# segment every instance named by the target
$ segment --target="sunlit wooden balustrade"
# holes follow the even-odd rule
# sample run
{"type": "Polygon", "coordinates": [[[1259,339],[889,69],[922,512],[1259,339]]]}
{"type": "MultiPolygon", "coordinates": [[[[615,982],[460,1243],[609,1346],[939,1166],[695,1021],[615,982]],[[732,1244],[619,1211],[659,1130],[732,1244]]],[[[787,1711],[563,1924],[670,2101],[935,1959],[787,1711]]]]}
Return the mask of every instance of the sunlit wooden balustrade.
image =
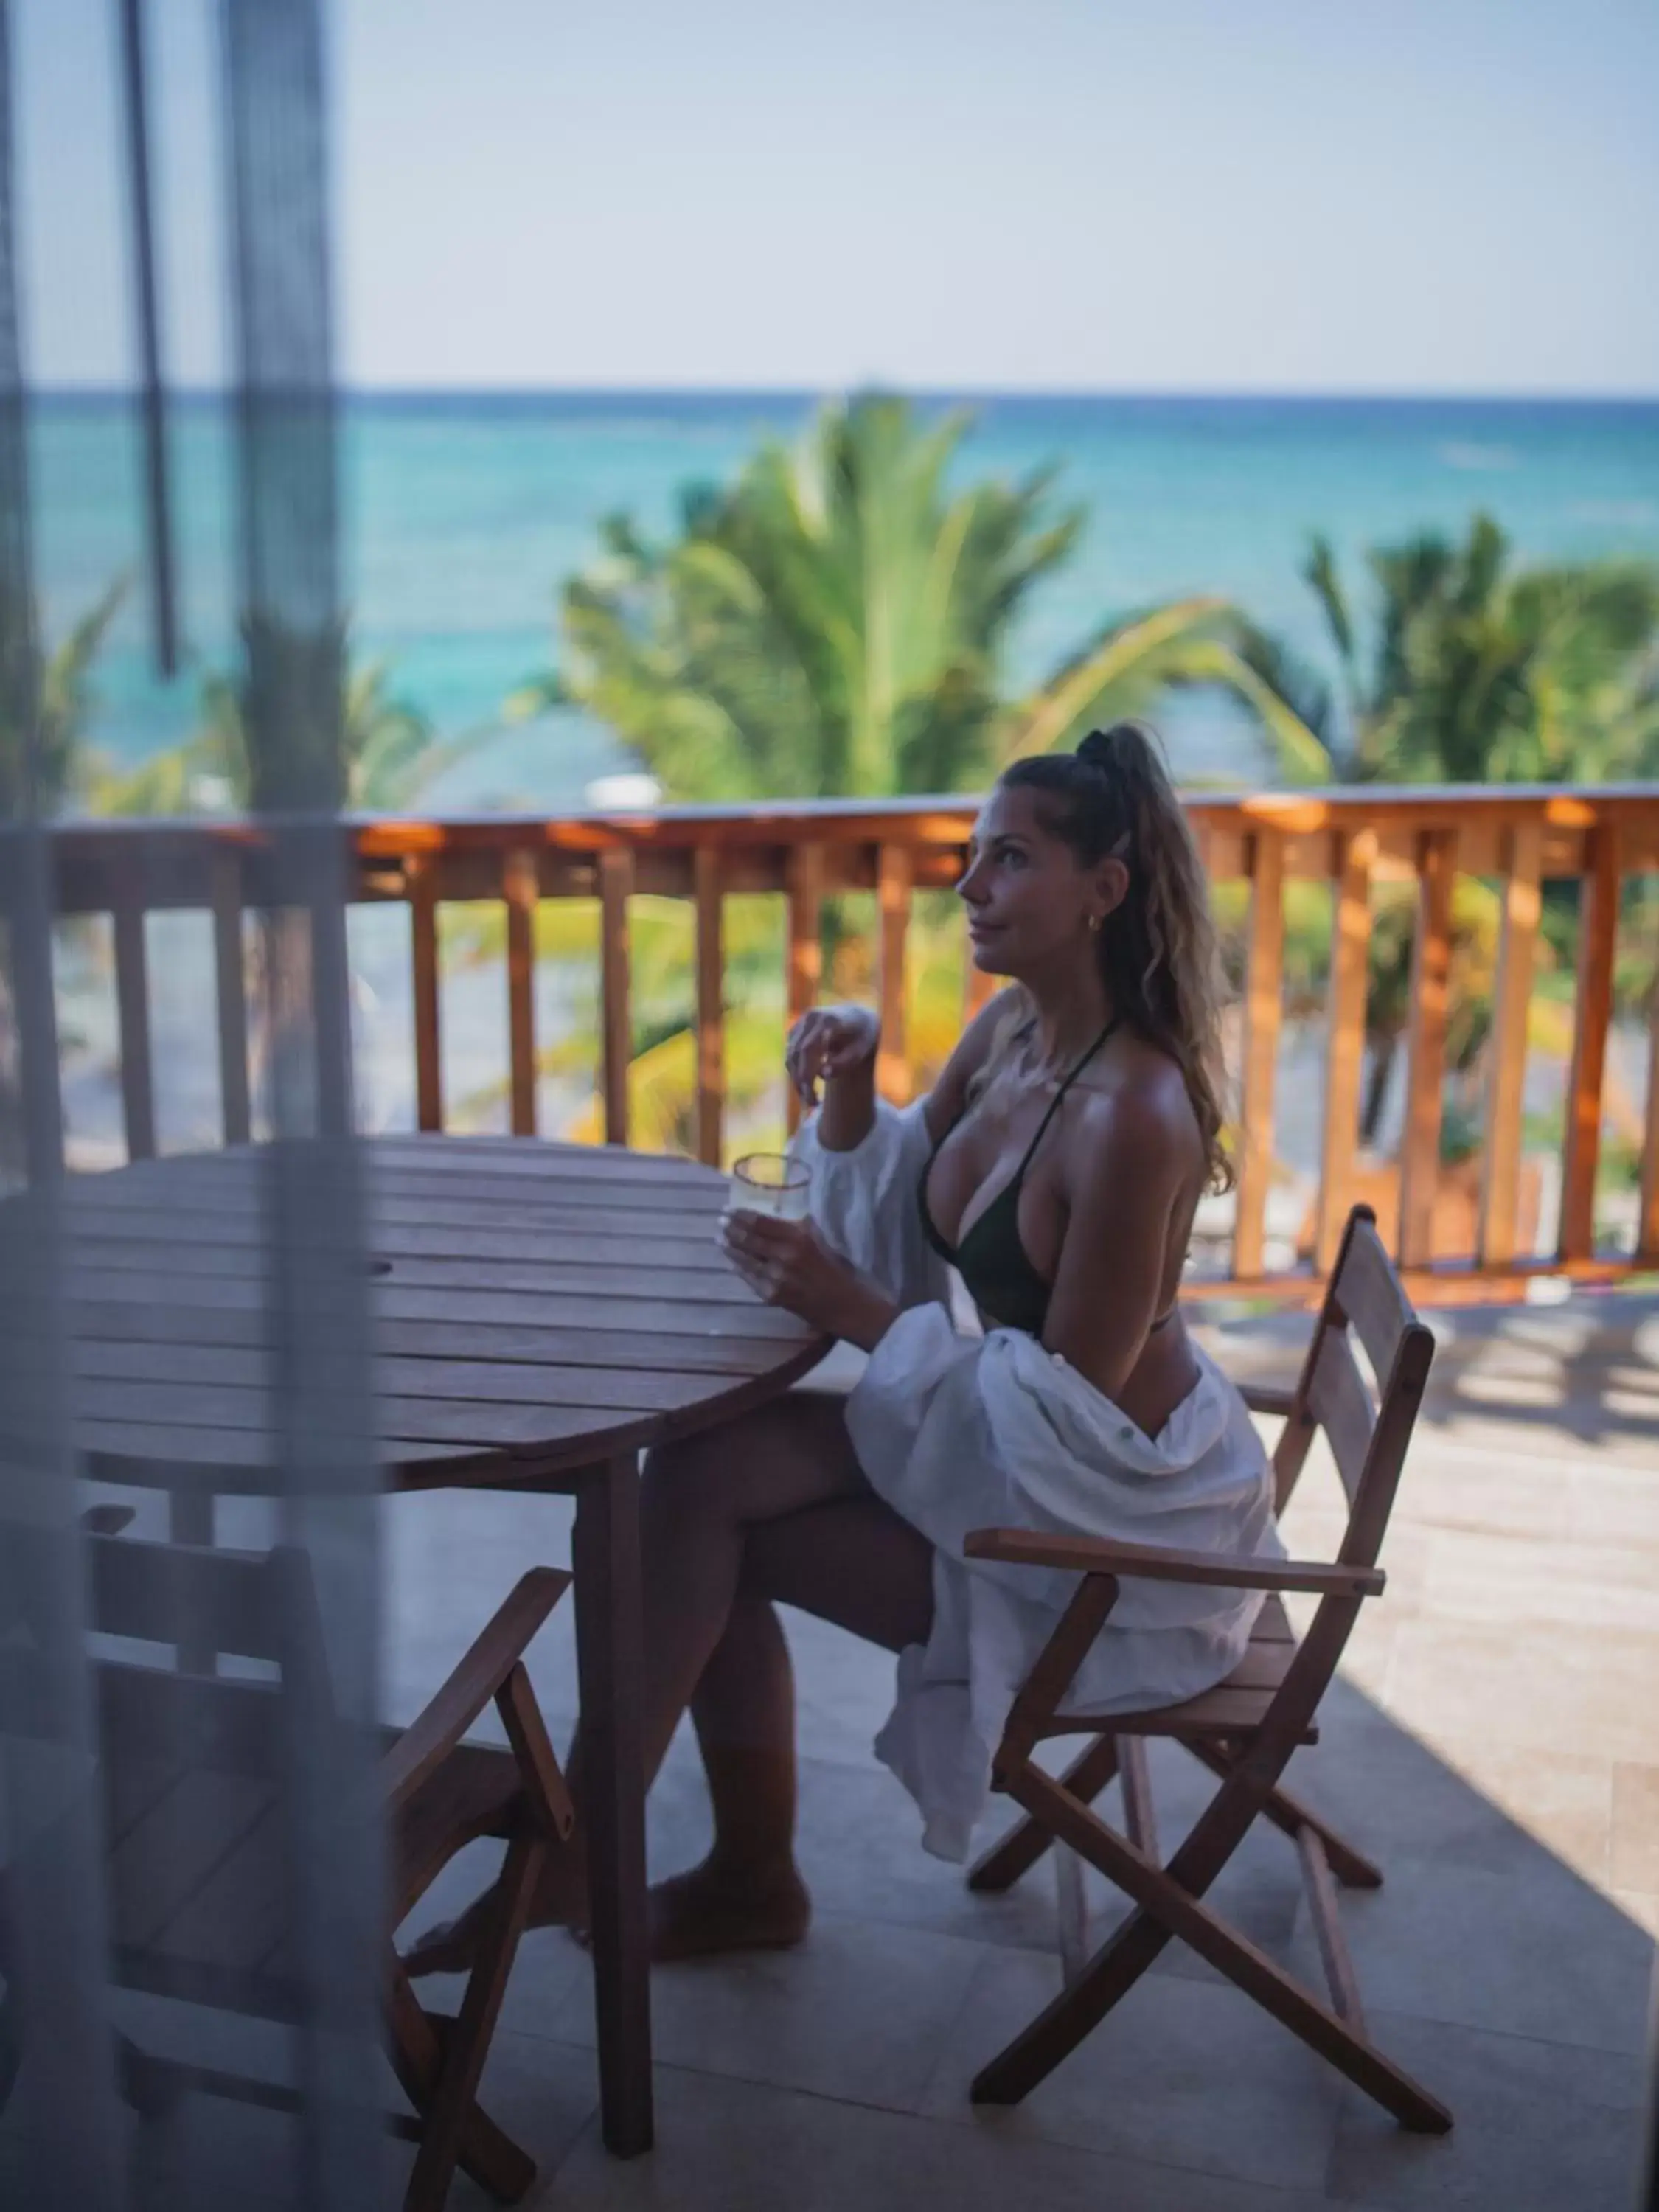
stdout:
{"type": "MultiPolygon", "coordinates": [[[[1238,1185],[1226,1284],[1294,1296],[1307,1278],[1266,1269],[1285,951],[1285,886],[1295,878],[1329,883],[1332,908],[1316,1258],[1328,1260],[1356,1184],[1368,955],[1375,887],[1389,880],[1414,884],[1417,916],[1399,1173],[1398,1254],[1420,1298],[1512,1295],[1540,1270],[1601,1281],[1659,1263],[1659,1023],[1650,1023],[1638,1229],[1633,1253],[1596,1250],[1595,1205],[1621,884],[1659,869],[1659,786],[1585,789],[1361,789],[1191,799],[1189,814],[1212,882],[1249,885],[1237,1091],[1238,1185]],[[1488,879],[1502,901],[1501,945],[1488,1055],[1476,1249],[1449,1263],[1433,1253],[1453,939],[1453,884],[1459,873],[1488,879]],[[1545,882],[1559,878],[1581,885],[1573,1048],[1567,1084],[1558,1250],[1551,1256],[1522,1251],[1517,1236],[1528,1029],[1545,882]]],[[[510,1127],[522,1135],[538,1131],[534,915],[539,900],[597,899],[601,915],[599,1084],[608,1140],[628,1142],[630,1012],[629,901],[640,894],[688,901],[694,914],[698,1152],[712,1163],[721,1158],[725,1115],[723,900],[740,892],[784,895],[786,999],[791,1018],[811,1005],[820,987],[822,903],[842,890],[875,893],[882,1035],[879,1082],[889,1097],[908,1094],[904,957],[914,893],[956,881],[974,817],[971,802],[922,800],[438,822],[363,820],[348,824],[351,898],[410,908],[417,1122],[442,1128],[441,907],[498,899],[505,909],[510,1127]]],[[[253,824],[106,823],[67,825],[54,834],[59,911],[112,916],[123,1107],[128,1151],[141,1157],[155,1147],[145,913],[192,908],[212,915],[223,1138],[240,1142],[252,1126],[242,916],[261,904],[263,832],[253,824]]],[[[964,1012],[994,987],[965,968],[964,1012]]]]}

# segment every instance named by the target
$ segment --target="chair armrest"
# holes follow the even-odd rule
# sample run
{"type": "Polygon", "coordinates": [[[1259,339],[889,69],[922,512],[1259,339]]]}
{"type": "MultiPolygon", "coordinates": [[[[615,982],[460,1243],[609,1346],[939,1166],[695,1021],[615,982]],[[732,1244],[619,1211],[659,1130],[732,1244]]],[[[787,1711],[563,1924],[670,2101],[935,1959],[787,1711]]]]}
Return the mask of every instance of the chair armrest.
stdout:
{"type": "Polygon", "coordinates": [[[419,1716],[386,1752],[381,1765],[381,1779],[388,1809],[396,1810],[422,1784],[462,1740],[470,1726],[501,1688],[573,1578],[567,1571],[541,1566],[526,1573],[419,1716]]]}
{"type": "Polygon", "coordinates": [[[1087,1537],[1040,1534],[1021,1529],[985,1529],[970,1533],[964,1541],[965,1556],[1012,1564],[1075,1570],[1090,1573],[1242,1589],[1360,1596],[1381,1594],[1386,1579],[1381,1569],[1180,1550],[1087,1537]]]}
{"type": "Polygon", "coordinates": [[[1243,1382],[1237,1386],[1247,1407],[1251,1412],[1271,1416],[1289,1417],[1296,1407],[1296,1392],[1292,1387],[1263,1382],[1243,1382]]]}

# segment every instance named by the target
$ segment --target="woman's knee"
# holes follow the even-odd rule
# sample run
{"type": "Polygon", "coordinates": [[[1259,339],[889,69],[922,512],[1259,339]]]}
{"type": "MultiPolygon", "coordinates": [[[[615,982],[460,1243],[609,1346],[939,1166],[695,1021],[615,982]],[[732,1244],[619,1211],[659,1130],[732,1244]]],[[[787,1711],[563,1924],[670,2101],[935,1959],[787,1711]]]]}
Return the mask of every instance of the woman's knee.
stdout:
{"type": "Polygon", "coordinates": [[[728,1520],[742,1523],[769,1518],[865,1488],[837,1407],[802,1395],[777,1400],[709,1431],[659,1447],[646,1455],[642,1473],[644,1510],[655,1515],[728,1520]]]}
{"type": "Polygon", "coordinates": [[[927,1539],[876,1497],[842,1498],[769,1522],[745,1531],[740,1589],[751,1599],[785,1603],[823,1618],[894,1652],[927,1640],[932,1628],[933,1549],[927,1539]]]}
{"type": "Polygon", "coordinates": [[[647,1513],[734,1520],[741,1518],[743,1504],[752,1490],[757,1458],[763,1465],[763,1436],[753,1417],[743,1417],[714,1429],[662,1444],[646,1453],[641,1470],[642,1504],[647,1513]]]}
{"type": "Polygon", "coordinates": [[[647,1516],[730,1516],[735,1510],[734,1487],[722,1455],[710,1448],[714,1437],[705,1435],[666,1443],[646,1452],[641,1467],[641,1510],[647,1516]]]}

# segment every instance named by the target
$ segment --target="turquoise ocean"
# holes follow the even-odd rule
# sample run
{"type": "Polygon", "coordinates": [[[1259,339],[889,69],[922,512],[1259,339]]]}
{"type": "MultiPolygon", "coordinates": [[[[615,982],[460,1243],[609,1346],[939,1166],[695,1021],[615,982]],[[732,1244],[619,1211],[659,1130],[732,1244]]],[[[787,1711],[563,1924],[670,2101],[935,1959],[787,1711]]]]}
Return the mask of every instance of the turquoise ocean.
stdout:
{"type": "MultiPolygon", "coordinates": [[[[1012,476],[1053,465],[1055,500],[1085,507],[1089,521],[1078,557],[1036,598],[1014,642],[1012,675],[1035,680],[1114,614],[1195,591],[1224,593],[1314,653],[1322,647],[1315,610],[1297,572],[1310,530],[1329,533],[1357,581],[1363,550],[1430,525],[1458,532],[1478,507],[1492,512],[1528,560],[1659,556],[1659,403],[1000,397],[921,404],[963,407],[971,419],[958,467],[1012,476]]],[[[761,437],[798,434],[815,403],[805,395],[616,393],[347,397],[340,408],[346,583],[357,648],[390,662],[393,688],[447,733],[500,726],[503,699],[555,660],[554,611],[559,582],[590,557],[599,519],[623,510],[650,531],[670,527],[684,487],[729,478],[761,437]]],[[[135,592],[99,670],[98,743],[131,762],[189,732],[200,672],[229,659],[234,567],[227,413],[222,402],[202,396],[174,402],[172,457],[188,668],[171,686],[155,679],[146,652],[142,594],[135,592]]],[[[118,574],[141,571],[140,456],[131,405],[111,397],[58,394],[37,400],[31,422],[35,553],[48,637],[56,637],[118,574]]],[[[605,732],[566,713],[499,733],[447,774],[430,800],[450,809],[576,805],[592,778],[627,765],[605,732]]],[[[1243,784],[1268,773],[1252,735],[1222,708],[1188,707],[1166,729],[1179,771],[1243,784]]]]}

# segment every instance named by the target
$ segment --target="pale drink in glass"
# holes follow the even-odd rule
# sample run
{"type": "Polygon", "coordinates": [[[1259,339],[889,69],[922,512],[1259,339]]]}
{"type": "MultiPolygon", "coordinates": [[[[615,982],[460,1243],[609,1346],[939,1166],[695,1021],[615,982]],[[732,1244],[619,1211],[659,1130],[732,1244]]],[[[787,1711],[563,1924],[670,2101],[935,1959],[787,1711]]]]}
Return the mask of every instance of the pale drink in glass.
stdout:
{"type": "Polygon", "coordinates": [[[730,1209],[764,1214],[788,1221],[804,1221],[809,1217],[810,1170],[783,1154],[759,1152],[745,1156],[736,1162],[730,1177],[730,1209]]]}

